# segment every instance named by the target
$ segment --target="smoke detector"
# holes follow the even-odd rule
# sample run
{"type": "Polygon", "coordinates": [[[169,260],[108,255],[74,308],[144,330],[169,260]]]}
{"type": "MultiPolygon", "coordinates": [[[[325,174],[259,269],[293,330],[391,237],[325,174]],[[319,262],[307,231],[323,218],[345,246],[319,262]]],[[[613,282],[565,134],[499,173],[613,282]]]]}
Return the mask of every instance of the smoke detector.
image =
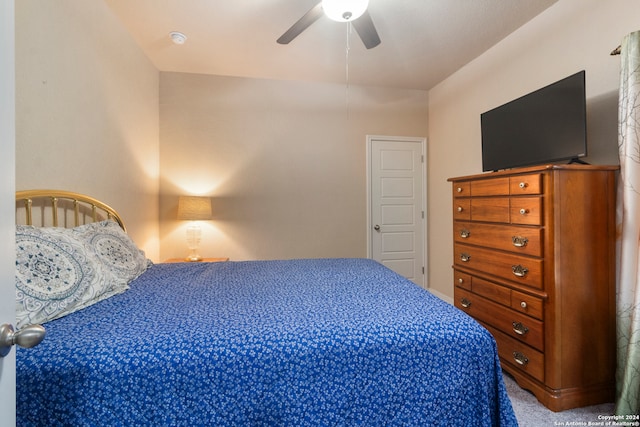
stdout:
{"type": "Polygon", "coordinates": [[[174,43],[180,45],[184,44],[187,38],[183,33],[175,31],[173,31],[169,33],[169,34],[171,38],[174,43]]]}

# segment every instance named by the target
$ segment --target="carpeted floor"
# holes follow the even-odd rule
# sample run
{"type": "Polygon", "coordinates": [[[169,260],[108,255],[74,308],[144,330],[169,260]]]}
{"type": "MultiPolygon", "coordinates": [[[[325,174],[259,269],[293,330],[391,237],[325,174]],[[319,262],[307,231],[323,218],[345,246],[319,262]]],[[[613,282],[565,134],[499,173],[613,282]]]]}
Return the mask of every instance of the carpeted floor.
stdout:
{"type": "Polygon", "coordinates": [[[508,375],[504,373],[504,381],[516,415],[520,427],[535,427],[558,426],[587,425],[604,421],[599,416],[613,414],[614,407],[613,403],[599,405],[569,410],[557,413],[549,410],[537,401],[534,395],[518,386],[516,382],[508,375]]]}

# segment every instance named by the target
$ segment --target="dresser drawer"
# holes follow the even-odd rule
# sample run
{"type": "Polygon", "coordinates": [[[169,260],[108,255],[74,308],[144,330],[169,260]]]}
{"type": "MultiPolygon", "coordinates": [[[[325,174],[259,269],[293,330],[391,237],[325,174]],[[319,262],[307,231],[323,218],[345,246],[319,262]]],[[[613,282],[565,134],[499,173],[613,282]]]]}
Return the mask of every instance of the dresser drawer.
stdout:
{"type": "Polygon", "coordinates": [[[473,197],[509,195],[510,182],[508,177],[499,178],[483,179],[471,182],[471,194],[473,197]]]}
{"type": "Polygon", "coordinates": [[[542,289],[543,263],[541,259],[527,257],[476,247],[455,243],[454,246],[454,265],[470,269],[496,276],[527,286],[538,289],[542,289]]]}
{"type": "Polygon", "coordinates": [[[514,368],[527,373],[540,382],[544,382],[544,354],[508,336],[489,325],[483,324],[494,337],[496,341],[500,358],[514,368]]]}
{"type": "Polygon", "coordinates": [[[509,306],[514,310],[537,319],[543,320],[543,298],[510,289],[504,286],[486,280],[458,270],[454,269],[454,286],[470,291],[478,295],[503,305],[509,306]]]}
{"type": "Polygon", "coordinates": [[[474,197],[472,198],[458,198],[454,199],[454,219],[511,224],[534,225],[542,225],[542,197],[474,197]]]}
{"type": "Polygon", "coordinates": [[[509,223],[510,209],[510,202],[508,197],[489,197],[487,198],[472,198],[470,201],[470,219],[474,221],[481,221],[501,223],[509,223]]]}
{"type": "Polygon", "coordinates": [[[534,174],[521,175],[510,177],[509,181],[510,183],[510,195],[526,195],[541,194],[543,189],[542,184],[542,174],[538,173],[534,174]]]}
{"type": "Polygon", "coordinates": [[[453,218],[456,220],[471,220],[471,208],[470,210],[471,203],[471,199],[465,198],[461,198],[457,199],[454,199],[453,206],[453,218]]]}
{"type": "Polygon", "coordinates": [[[490,301],[478,295],[456,287],[454,290],[454,305],[464,311],[476,319],[492,326],[496,328],[512,338],[529,345],[540,351],[544,351],[544,343],[543,322],[542,322],[490,301]]]}
{"type": "Polygon", "coordinates": [[[493,248],[533,256],[542,256],[542,228],[484,224],[469,222],[456,221],[454,224],[454,239],[456,242],[465,243],[493,248]]]}
{"type": "Polygon", "coordinates": [[[511,307],[515,310],[528,315],[543,320],[543,301],[541,298],[532,296],[518,291],[512,290],[511,295],[511,307]]]}
{"type": "Polygon", "coordinates": [[[467,290],[471,291],[472,287],[472,276],[469,274],[461,272],[457,270],[454,270],[454,286],[460,287],[467,290]]]}
{"type": "Polygon", "coordinates": [[[477,277],[473,277],[471,291],[476,294],[490,300],[506,306],[511,306],[511,289],[477,277]]]}
{"type": "Polygon", "coordinates": [[[453,184],[453,197],[454,199],[458,197],[468,197],[471,195],[470,186],[470,182],[459,182],[453,184]]]}
{"type": "Polygon", "coordinates": [[[539,197],[511,197],[510,216],[510,222],[513,224],[540,225],[542,224],[542,199],[539,197]]]}

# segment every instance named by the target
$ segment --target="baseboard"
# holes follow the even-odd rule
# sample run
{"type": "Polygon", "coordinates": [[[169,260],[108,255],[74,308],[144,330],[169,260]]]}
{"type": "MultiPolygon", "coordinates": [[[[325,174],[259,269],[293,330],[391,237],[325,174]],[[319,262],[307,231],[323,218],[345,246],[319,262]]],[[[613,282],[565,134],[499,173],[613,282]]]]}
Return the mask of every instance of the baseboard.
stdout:
{"type": "Polygon", "coordinates": [[[442,293],[435,290],[429,288],[428,291],[437,297],[452,305],[454,304],[453,299],[453,298],[446,295],[442,293]]]}

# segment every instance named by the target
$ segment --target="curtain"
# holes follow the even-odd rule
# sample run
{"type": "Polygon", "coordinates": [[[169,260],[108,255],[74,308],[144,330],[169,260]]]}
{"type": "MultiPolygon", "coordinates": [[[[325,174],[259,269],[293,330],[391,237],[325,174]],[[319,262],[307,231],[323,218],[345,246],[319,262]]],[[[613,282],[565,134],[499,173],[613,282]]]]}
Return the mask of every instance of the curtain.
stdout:
{"type": "Polygon", "coordinates": [[[617,386],[616,415],[640,414],[640,250],[639,246],[640,238],[640,31],[626,35],[621,46],[621,78],[619,100],[619,130],[618,143],[620,163],[620,179],[618,189],[617,214],[618,238],[617,311],[617,365],[616,382],[617,386]]]}

